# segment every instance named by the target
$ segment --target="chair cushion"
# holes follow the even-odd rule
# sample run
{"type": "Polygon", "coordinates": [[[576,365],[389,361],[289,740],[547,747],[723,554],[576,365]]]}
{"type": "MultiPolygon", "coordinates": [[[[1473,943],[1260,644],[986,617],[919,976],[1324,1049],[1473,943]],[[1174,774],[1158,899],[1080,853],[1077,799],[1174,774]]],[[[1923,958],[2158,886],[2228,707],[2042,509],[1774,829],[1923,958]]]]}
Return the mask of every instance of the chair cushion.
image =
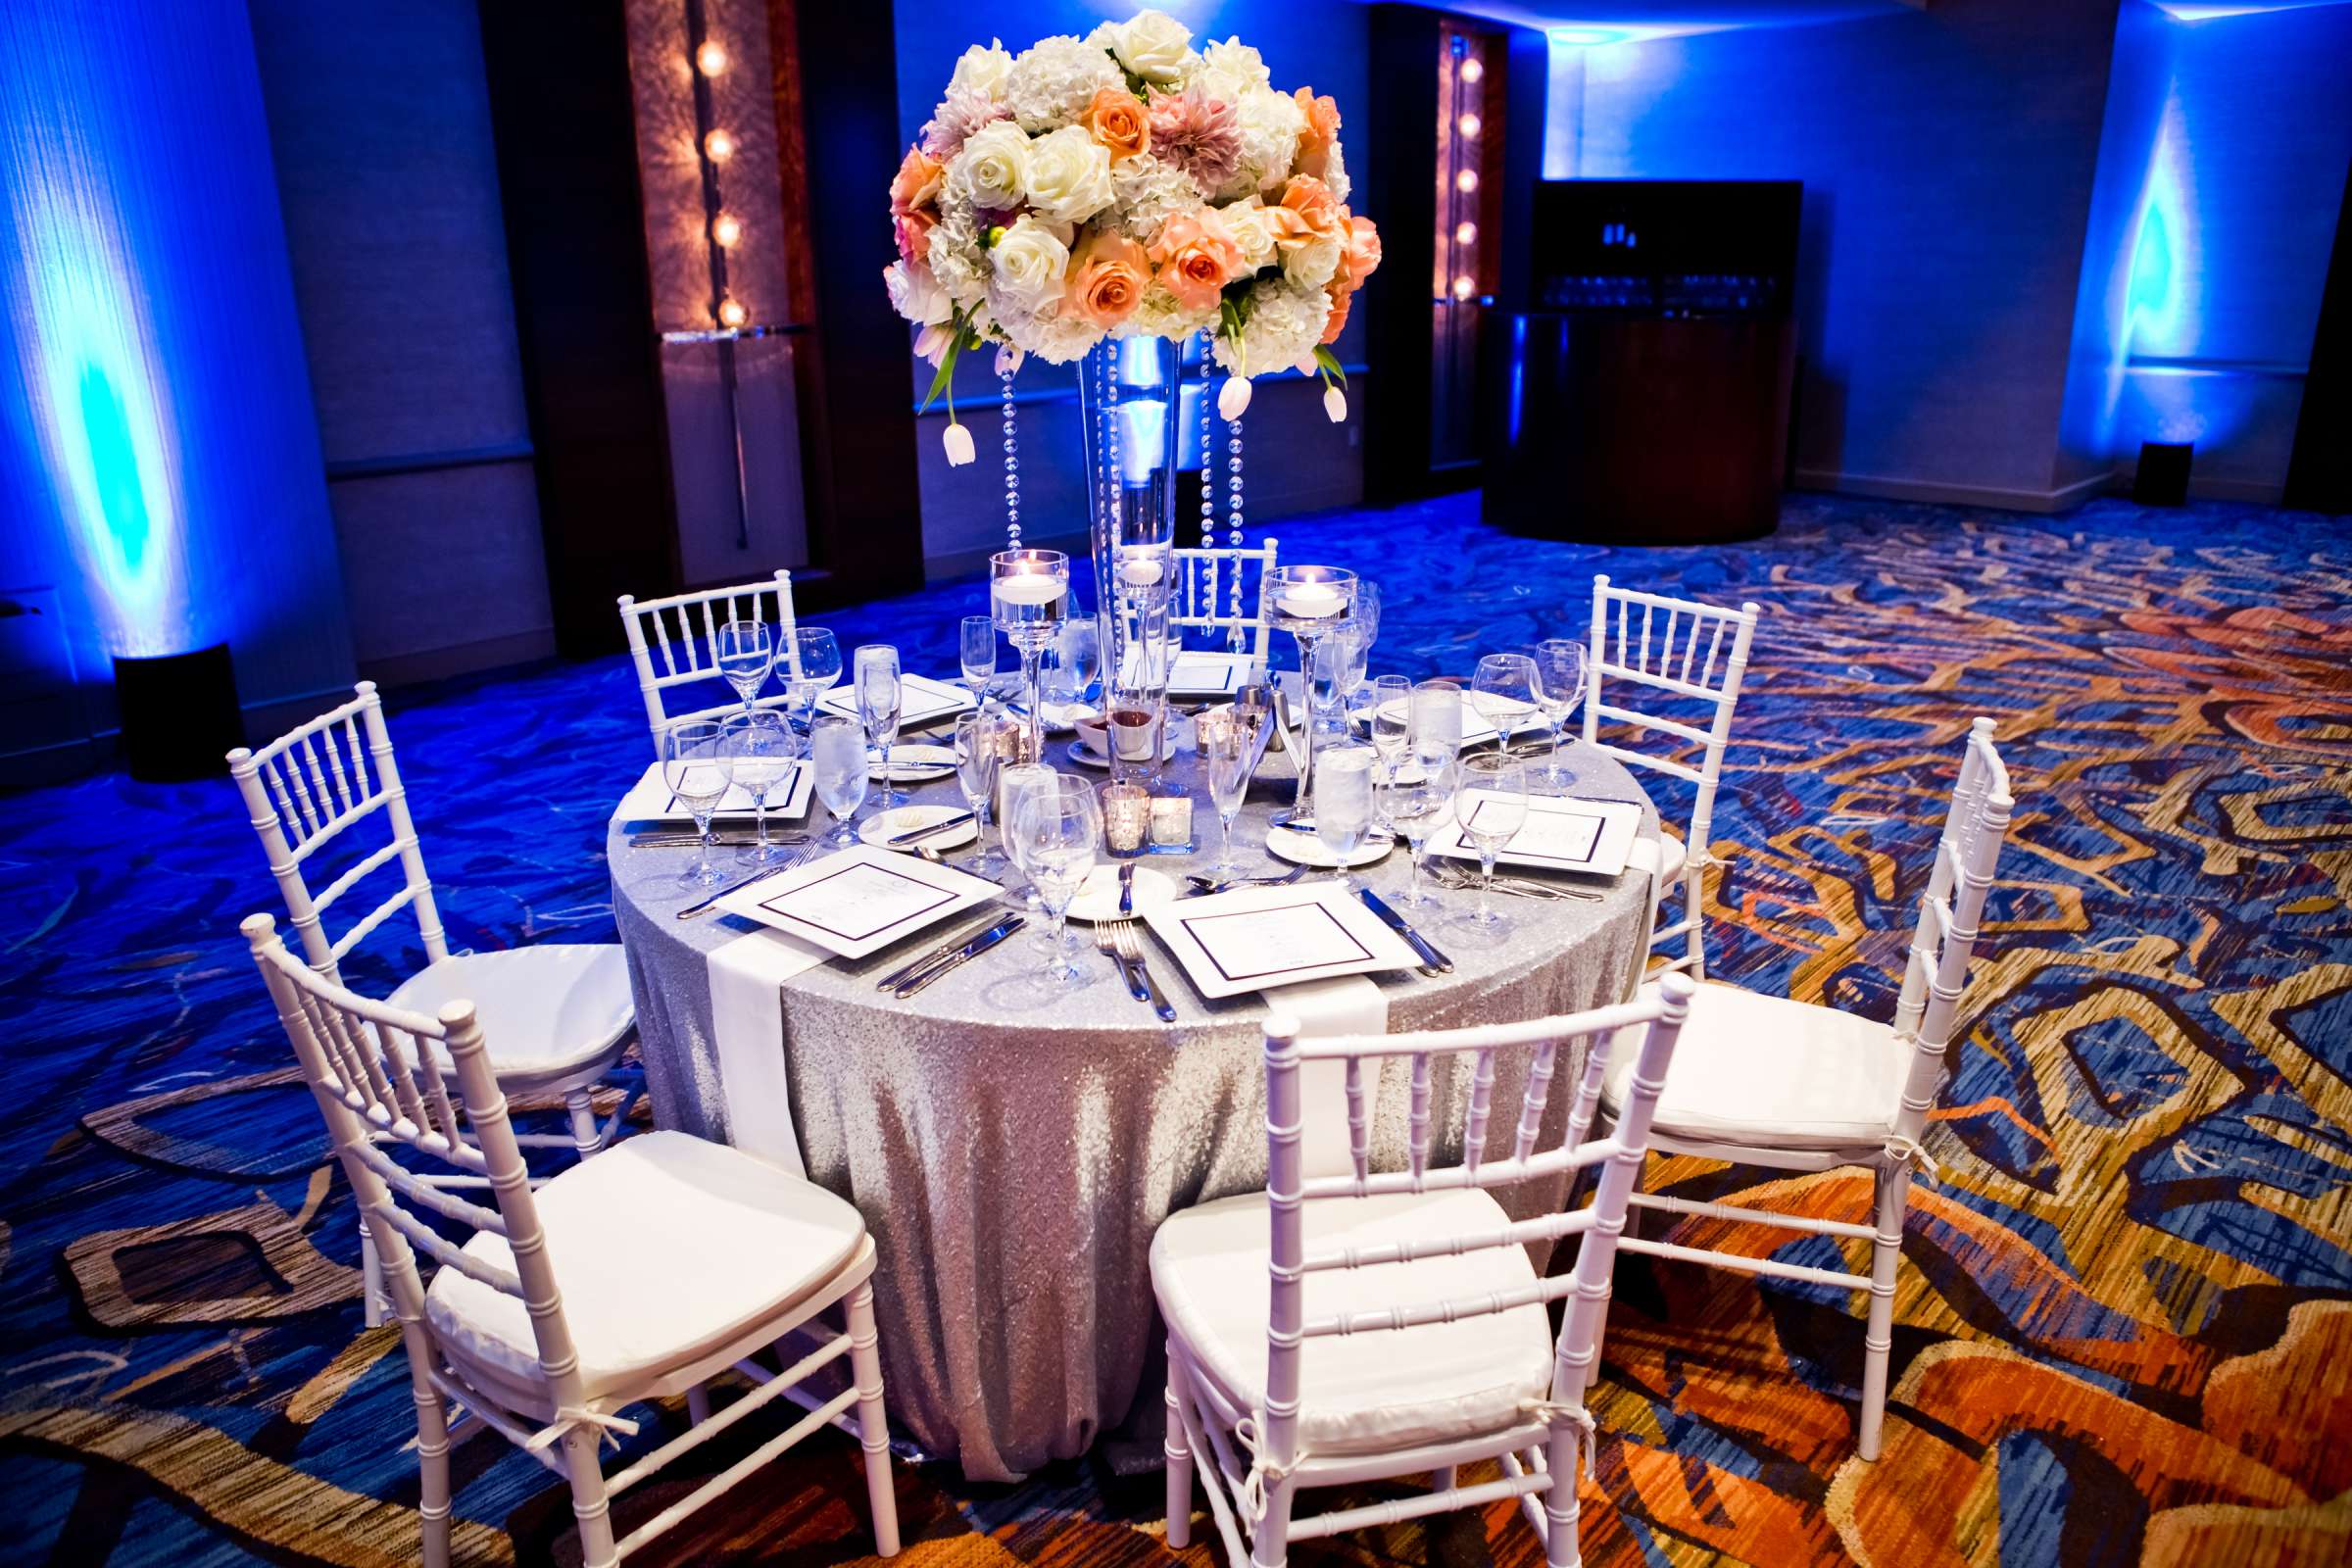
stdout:
{"type": "Polygon", "coordinates": [[[1628,866],[1655,877],[1662,871],[1679,873],[1686,858],[1686,852],[1683,840],[1672,828],[1660,823],[1656,841],[1637,836],[1628,856],[1628,866]]]}
{"type": "MultiPolygon", "coordinates": [[[[1878,1148],[1892,1133],[1912,1050],[1890,1027],[1825,1006],[1771,997],[1710,982],[1695,990],[1653,1119],[1653,1131],[1671,1138],[1809,1151],[1878,1148]]],[[[1604,1083],[1604,1099],[1612,1112],[1625,1102],[1645,1025],[1619,1032],[1604,1083]]],[[[1642,995],[1655,996],[1654,982],[1642,995]]]]}
{"type": "MultiPolygon", "coordinates": [[[[1551,1381],[1553,1348],[1545,1307],[1538,1304],[1444,1324],[1308,1339],[1301,1354],[1300,1442],[1309,1452],[1327,1455],[1380,1451],[1502,1430],[1520,1420],[1523,1402],[1544,1398],[1551,1381]]],[[[1176,1212],[1157,1229],[1150,1255],[1153,1287],[1165,1320],[1200,1369],[1244,1412],[1262,1408],[1267,1359],[1269,1214],[1265,1194],[1240,1195],[1176,1212]]],[[[1529,1285],[1537,1278],[1523,1247],[1509,1247],[1405,1263],[1309,1273],[1304,1290],[1305,1318],[1470,1296],[1529,1285]]],[[[1494,1230],[1510,1219],[1486,1190],[1311,1201],[1303,1209],[1307,1252],[1494,1230]]]]}
{"type": "MultiPolygon", "coordinates": [[[[635,1019],[623,948],[616,944],[548,944],[445,957],[414,975],[388,998],[389,1004],[435,1017],[446,1003],[465,999],[473,1003],[495,1071],[511,1090],[595,1068],[622,1039],[635,1019]]],[[[447,1050],[436,1045],[436,1060],[447,1070],[447,1050]]]]}
{"type": "MultiPolygon", "coordinates": [[[[554,1177],[534,1194],[565,1317],[590,1399],[708,1356],[808,1296],[850,1262],[866,1233],[858,1210],[826,1190],[728,1147],[666,1130],[632,1137],[554,1177]]],[[[497,1388],[542,1389],[536,1341],[523,1302],[446,1265],[437,1271],[426,1296],[427,1316],[446,1353],[469,1374],[479,1371],[497,1388]]],[[[484,1231],[466,1244],[465,1252],[511,1270],[514,1256],[505,1239],[484,1231]]]]}

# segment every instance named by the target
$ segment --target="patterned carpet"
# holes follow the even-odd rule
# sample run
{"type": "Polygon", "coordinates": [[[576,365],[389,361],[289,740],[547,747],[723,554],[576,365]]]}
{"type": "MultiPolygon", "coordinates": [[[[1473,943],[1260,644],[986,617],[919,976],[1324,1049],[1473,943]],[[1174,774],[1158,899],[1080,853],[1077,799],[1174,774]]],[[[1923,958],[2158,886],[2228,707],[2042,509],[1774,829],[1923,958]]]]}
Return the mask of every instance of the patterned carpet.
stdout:
{"type": "MultiPolygon", "coordinates": [[[[1388,587],[1379,669],[1464,671],[1483,650],[1583,623],[1591,577],[1765,607],[1716,824],[1713,933],[1721,977],[1885,1016],[1958,742],[1972,714],[1994,714],[2020,798],[1964,1041],[1929,1141],[1945,1173],[1911,1208],[1886,1458],[1851,1458],[1862,1330],[1849,1298],[1666,1265],[1621,1275],[1584,1517],[1592,1563],[2322,1564],[2352,1555],[2352,544],[2325,518],[2234,507],[2159,514],[2106,501],[2054,520],[1804,496],[1773,538],[1732,550],[1642,552],[1509,540],[1481,527],[1468,498],[1282,524],[1284,557],[1356,564],[1388,587]]],[[[0,1562],[64,1564],[394,1563],[416,1552],[409,1389],[395,1341],[361,1329],[351,1207],[233,928],[274,899],[227,783],[153,788],[111,776],[12,798],[0,822],[0,995],[12,1019],[0,1151],[0,1562]]],[[[397,693],[392,722],[455,947],[610,938],[601,824],[647,749],[633,681],[611,660],[397,693]]],[[[908,1562],[1103,1568],[1162,1561],[1157,1482],[1081,1461],[1005,1488],[970,1488],[946,1466],[901,1469],[908,1562]]],[[[660,1561],[855,1561],[869,1542],[850,1445],[829,1438],[798,1452],[651,1554],[660,1561]]],[[[564,1497],[538,1468],[486,1437],[457,1457],[462,1562],[576,1561],[564,1497]]],[[[1501,1508],[1300,1549],[1300,1561],[1540,1562],[1533,1535],[1501,1508]]],[[[1769,1195],[1803,1211],[1862,1218],[1867,1179],[1838,1174],[1782,1181],[1684,1160],[1658,1174],[1686,1196],[1769,1195]]],[[[970,581],[828,619],[848,645],[910,615],[909,667],[951,672],[953,614],[980,603],[970,581]]],[[[694,1484],[692,1472],[623,1505],[623,1524],[694,1484]]],[[[1827,1243],[1805,1241],[1780,1255],[1822,1263],[1827,1243]]]]}

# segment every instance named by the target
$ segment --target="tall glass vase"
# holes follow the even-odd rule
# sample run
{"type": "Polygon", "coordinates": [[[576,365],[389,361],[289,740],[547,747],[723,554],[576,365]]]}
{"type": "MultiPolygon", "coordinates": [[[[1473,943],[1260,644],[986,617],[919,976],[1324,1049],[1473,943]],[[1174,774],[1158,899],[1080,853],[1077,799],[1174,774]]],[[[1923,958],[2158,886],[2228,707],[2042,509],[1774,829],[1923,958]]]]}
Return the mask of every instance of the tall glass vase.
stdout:
{"type": "Polygon", "coordinates": [[[1090,483],[1091,534],[1108,749],[1114,776],[1127,780],[1156,777],[1165,748],[1168,687],[1173,652],[1170,618],[1176,582],[1173,549],[1181,458],[1181,343],[1157,339],[1104,340],[1080,363],[1081,413],[1090,483]]]}

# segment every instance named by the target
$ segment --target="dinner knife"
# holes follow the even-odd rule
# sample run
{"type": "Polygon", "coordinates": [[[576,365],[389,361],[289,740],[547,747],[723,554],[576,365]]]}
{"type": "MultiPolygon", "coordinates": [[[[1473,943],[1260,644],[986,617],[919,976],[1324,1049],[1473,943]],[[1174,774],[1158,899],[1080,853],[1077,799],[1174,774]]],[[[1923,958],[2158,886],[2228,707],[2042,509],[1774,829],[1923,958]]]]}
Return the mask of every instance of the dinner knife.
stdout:
{"type": "Polygon", "coordinates": [[[966,810],[935,822],[886,839],[882,847],[888,849],[904,849],[927,839],[956,829],[968,824],[973,820],[973,812],[966,810]]]}
{"type": "Polygon", "coordinates": [[[1369,888],[1358,889],[1360,900],[1367,907],[1406,941],[1421,958],[1421,973],[1431,976],[1453,972],[1452,962],[1429,942],[1408,922],[1369,888]]]}
{"type": "Polygon", "coordinates": [[[913,977],[923,969],[950,956],[967,942],[983,934],[1005,916],[1001,910],[978,923],[968,927],[939,946],[920,955],[877,982],[877,990],[888,991],[913,977]]]}
{"type": "Polygon", "coordinates": [[[1013,913],[950,956],[895,989],[894,995],[899,1001],[907,999],[964,962],[1002,942],[1025,926],[1026,916],[1013,913]]]}

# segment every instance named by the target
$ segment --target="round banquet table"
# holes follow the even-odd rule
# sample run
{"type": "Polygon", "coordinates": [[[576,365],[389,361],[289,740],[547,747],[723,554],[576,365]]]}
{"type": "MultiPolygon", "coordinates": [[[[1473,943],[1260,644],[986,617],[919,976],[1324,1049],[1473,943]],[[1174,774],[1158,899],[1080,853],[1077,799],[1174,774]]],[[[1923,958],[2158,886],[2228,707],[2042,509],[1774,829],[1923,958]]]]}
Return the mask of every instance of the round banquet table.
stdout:
{"type": "MultiPolygon", "coordinates": [[[[1167,951],[1146,936],[1147,962],[1179,1020],[1163,1026],[1086,942],[1082,982],[1065,992],[1042,989],[1028,931],[1015,935],[902,1004],[874,982],[970,922],[958,918],[858,961],[831,958],[781,985],[782,1037],[791,1112],[809,1177],[858,1206],[879,1248],[875,1292],[889,1408],[931,1455],[956,1457],[972,1480],[1007,1481],[1120,1431],[1156,1454],[1161,1398],[1143,1379],[1160,1363],[1147,1255],[1156,1225],[1172,1211],[1265,1185],[1262,1025],[1270,1009],[1258,995],[1204,1002],[1167,951]]],[[[1598,902],[1496,898],[1510,924],[1498,935],[1461,921],[1475,895],[1439,891],[1439,908],[1401,911],[1456,964],[1452,975],[1377,974],[1393,1032],[1558,1014],[1618,1000],[1644,931],[1646,881],[1632,870],[1610,882],[1582,878],[1598,902]]],[[[708,953],[758,928],[731,915],[674,918],[690,896],[677,882],[691,850],[632,847],[615,821],[607,846],[655,1117],[660,1126],[726,1140],[726,1096],[712,1043],[708,953]]],[[[1262,849],[1268,815],[1296,787],[1279,756],[1270,757],[1236,826],[1237,855],[1252,874],[1286,869],[1262,849]]],[[[1576,796],[1642,804],[1643,836],[1655,838],[1656,816],[1636,781],[1603,753],[1570,746],[1576,796]]],[[[1148,855],[1142,864],[1177,877],[1213,861],[1217,829],[1187,742],[1165,775],[1195,796],[1197,856],[1148,855]]],[[[1405,1164],[1404,1057],[1385,1065],[1372,1113],[1374,1168],[1405,1164]]],[[[1456,1159],[1471,1062],[1441,1057],[1431,1124],[1454,1133],[1438,1157],[1456,1159]]],[[[1496,1194],[1518,1219],[1565,1200],[1565,1180],[1496,1194]]],[[[1357,876],[1395,905],[1406,879],[1402,844],[1357,876]]],[[[1580,1056],[1556,1069],[1544,1135],[1562,1137],[1580,1056]]],[[[1516,1105],[1525,1055],[1497,1067],[1494,1105],[1516,1105]]],[[[917,802],[961,802],[953,778],[905,788],[917,802]]],[[[1506,1155],[1516,1116],[1495,1113],[1490,1152],[1506,1155]]],[[[1062,772],[1083,773],[1054,739],[1048,757],[1062,772]]],[[[814,804],[798,827],[820,832],[827,819],[814,804]]]]}

